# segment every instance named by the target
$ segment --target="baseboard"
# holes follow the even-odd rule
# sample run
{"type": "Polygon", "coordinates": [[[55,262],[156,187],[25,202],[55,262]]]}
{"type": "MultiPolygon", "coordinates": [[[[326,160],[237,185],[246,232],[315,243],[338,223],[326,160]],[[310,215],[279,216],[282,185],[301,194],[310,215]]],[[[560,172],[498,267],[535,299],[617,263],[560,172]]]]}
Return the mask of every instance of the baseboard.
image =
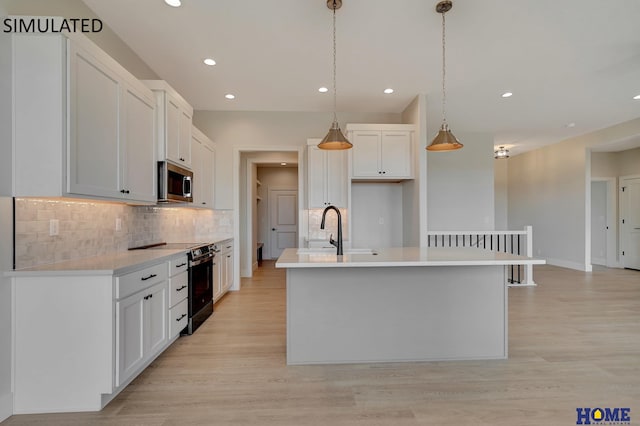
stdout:
{"type": "Polygon", "coordinates": [[[588,265],[582,264],[577,262],[567,261],[562,259],[546,258],[547,264],[580,271],[587,272],[591,272],[592,268],[590,264],[588,265]]]}
{"type": "Polygon", "coordinates": [[[0,422],[4,421],[9,417],[13,415],[13,393],[11,392],[0,396],[0,422]]]}

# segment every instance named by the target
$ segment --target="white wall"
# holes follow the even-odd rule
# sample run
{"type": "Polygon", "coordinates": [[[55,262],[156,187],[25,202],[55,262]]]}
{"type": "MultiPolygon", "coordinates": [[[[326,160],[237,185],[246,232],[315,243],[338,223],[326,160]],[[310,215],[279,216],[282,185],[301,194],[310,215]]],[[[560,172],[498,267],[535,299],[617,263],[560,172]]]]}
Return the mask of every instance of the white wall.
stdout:
{"type": "Polygon", "coordinates": [[[628,150],[616,153],[617,160],[618,164],[618,176],[636,175],[640,175],[640,148],[634,148],[636,149],[628,150]]]}
{"type": "Polygon", "coordinates": [[[352,248],[371,248],[378,249],[388,247],[401,247],[408,244],[403,244],[403,183],[353,183],[351,190],[351,217],[352,221],[351,228],[352,248]]]}
{"type": "Polygon", "coordinates": [[[544,257],[551,264],[582,270],[589,270],[591,253],[590,240],[591,229],[590,218],[591,156],[590,148],[613,141],[618,141],[640,134],[640,118],[617,125],[509,158],[508,179],[508,197],[509,213],[508,222],[511,229],[518,229],[526,225],[533,225],[534,255],[544,257]]]}
{"type": "MultiPolygon", "coordinates": [[[[8,197],[11,193],[12,176],[11,153],[11,81],[9,77],[11,73],[10,37],[4,33],[0,33],[0,97],[0,150],[3,154],[0,158],[0,422],[12,415],[13,406],[11,370],[12,366],[12,341],[11,337],[12,319],[12,293],[9,279],[3,276],[3,271],[12,269],[13,257],[13,216],[12,199],[8,197]]],[[[4,4],[0,2],[0,17],[7,15],[4,4]]]]}
{"type": "MultiPolygon", "coordinates": [[[[233,174],[233,148],[288,147],[305,147],[307,138],[324,137],[331,124],[332,113],[302,112],[257,112],[235,111],[194,111],[194,125],[217,143],[216,152],[216,209],[233,209],[233,180],[238,179],[233,174]]],[[[400,114],[361,113],[338,113],[342,129],[346,128],[346,123],[400,123],[400,114]]]]}
{"type": "Polygon", "coordinates": [[[495,230],[509,230],[508,217],[508,168],[509,160],[507,159],[494,160],[494,192],[495,214],[495,230]]]}
{"type": "Polygon", "coordinates": [[[427,161],[425,148],[427,144],[426,96],[418,95],[405,109],[402,114],[402,123],[415,125],[414,142],[414,179],[402,182],[403,192],[402,205],[403,219],[403,246],[417,246],[426,245],[427,215],[427,161]]]}
{"type": "Polygon", "coordinates": [[[427,205],[428,231],[465,230],[492,230],[494,226],[494,173],[493,138],[490,134],[454,132],[456,136],[465,145],[461,150],[442,152],[427,152],[427,205]]]}
{"type": "Polygon", "coordinates": [[[612,152],[592,152],[591,157],[591,177],[598,177],[602,178],[607,177],[614,177],[619,176],[618,153],[612,152]]]}
{"type": "MultiPolygon", "coordinates": [[[[98,18],[98,16],[80,0],[3,0],[6,11],[3,15],[61,16],[68,18],[98,18]]],[[[157,74],[103,22],[103,28],[101,32],[93,33],[86,33],[86,36],[99,46],[131,73],[139,79],[158,79],[157,74]]]]}

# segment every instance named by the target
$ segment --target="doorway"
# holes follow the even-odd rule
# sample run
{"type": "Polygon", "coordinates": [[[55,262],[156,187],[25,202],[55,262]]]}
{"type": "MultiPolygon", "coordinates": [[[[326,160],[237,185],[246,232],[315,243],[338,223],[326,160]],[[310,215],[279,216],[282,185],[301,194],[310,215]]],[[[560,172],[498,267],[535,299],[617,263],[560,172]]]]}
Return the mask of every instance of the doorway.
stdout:
{"type": "Polygon", "coordinates": [[[590,196],[591,200],[591,264],[612,267],[617,267],[617,238],[616,215],[617,210],[616,206],[617,202],[616,193],[616,178],[592,178],[591,183],[591,192],[590,196]]]}
{"type": "Polygon", "coordinates": [[[234,167],[238,174],[234,219],[240,225],[236,227],[239,251],[236,265],[239,277],[251,277],[253,273],[259,266],[258,258],[267,259],[272,258],[269,232],[271,228],[269,220],[270,211],[269,190],[274,189],[297,191],[293,203],[295,210],[289,212],[289,216],[294,214],[296,223],[295,246],[299,244],[299,231],[298,227],[302,217],[303,177],[304,172],[302,162],[304,151],[298,147],[276,148],[269,149],[265,147],[256,149],[235,149],[235,156],[234,167]]]}
{"type": "Polygon", "coordinates": [[[621,200],[620,198],[621,210],[621,230],[622,252],[621,263],[624,268],[640,270],[640,176],[626,176],[620,178],[621,200]]]}

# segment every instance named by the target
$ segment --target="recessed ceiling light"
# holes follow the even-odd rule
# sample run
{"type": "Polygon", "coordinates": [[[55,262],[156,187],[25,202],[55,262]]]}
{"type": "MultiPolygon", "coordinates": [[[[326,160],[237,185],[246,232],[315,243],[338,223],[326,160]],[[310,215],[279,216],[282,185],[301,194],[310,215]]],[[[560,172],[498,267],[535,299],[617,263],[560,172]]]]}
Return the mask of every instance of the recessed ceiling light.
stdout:
{"type": "Polygon", "coordinates": [[[281,162],[280,164],[281,166],[285,166],[288,164],[285,162],[281,162]]]}
{"type": "Polygon", "coordinates": [[[207,65],[212,66],[216,65],[216,61],[214,59],[210,58],[205,58],[203,62],[207,65]]]}
{"type": "Polygon", "coordinates": [[[567,123],[565,126],[565,127],[569,128],[573,128],[577,125],[576,124],[575,122],[569,122],[571,123],[567,123]]]}
{"type": "Polygon", "coordinates": [[[181,0],[164,0],[167,5],[174,7],[180,7],[181,5],[181,0]]]}
{"type": "Polygon", "coordinates": [[[501,95],[503,98],[507,98],[513,96],[513,93],[511,92],[506,92],[501,95]]]}
{"type": "Polygon", "coordinates": [[[387,88],[382,91],[386,94],[391,94],[395,91],[391,88],[387,88]]]}
{"type": "Polygon", "coordinates": [[[319,92],[324,93],[328,92],[328,88],[326,87],[320,87],[318,90],[319,92]]]}
{"type": "Polygon", "coordinates": [[[640,94],[635,96],[632,98],[635,100],[640,100],[640,94]]]}
{"type": "Polygon", "coordinates": [[[231,100],[235,99],[235,95],[231,94],[227,94],[226,93],[225,98],[231,100]]]}

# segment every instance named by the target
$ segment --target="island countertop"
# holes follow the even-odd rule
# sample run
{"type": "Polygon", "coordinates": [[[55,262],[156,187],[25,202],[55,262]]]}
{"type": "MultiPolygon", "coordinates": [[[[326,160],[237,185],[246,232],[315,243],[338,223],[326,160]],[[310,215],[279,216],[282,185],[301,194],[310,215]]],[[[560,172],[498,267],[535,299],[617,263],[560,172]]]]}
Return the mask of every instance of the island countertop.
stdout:
{"type": "Polygon", "coordinates": [[[304,268],[379,267],[430,266],[468,266],[545,264],[546,260],[477,248],[461,247],[450,248],[440,247],[400,247],[396,248],[375,249],[368,252],[362,249],[346,249],[343,256],[337,256],[334,249],[303,249],[293,248],[285,249],[276,262],[276,268],[304,268]]]}

